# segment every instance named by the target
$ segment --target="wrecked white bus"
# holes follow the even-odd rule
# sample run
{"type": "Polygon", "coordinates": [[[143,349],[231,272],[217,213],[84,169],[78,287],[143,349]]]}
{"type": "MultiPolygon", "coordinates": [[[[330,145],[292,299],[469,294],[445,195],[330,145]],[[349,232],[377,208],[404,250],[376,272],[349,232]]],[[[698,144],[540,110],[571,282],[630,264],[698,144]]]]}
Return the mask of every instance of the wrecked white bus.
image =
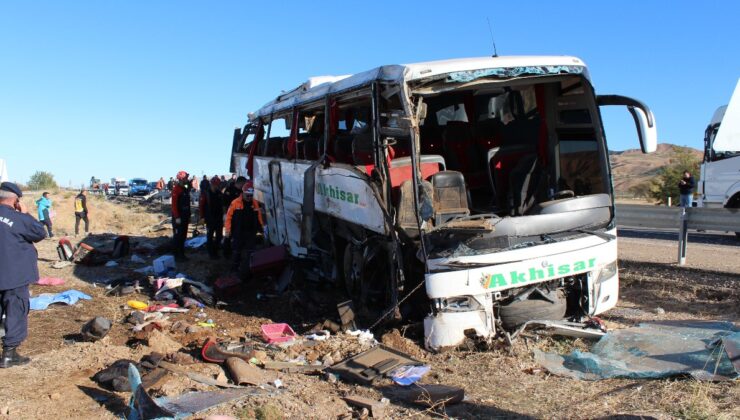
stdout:
{"type": "Polygon", "coordinates": [[[384,315],[399,317],[421,307],[424,312],[425,345],[429,350],[458,345],[467,337],[490,340],[531,320],[585,319],[614,307],[618,299],[617,246],[613,195],[607,145],[598,106],[624,105],[634,118],[643,152],[652,152],[656,146],[655,120],[650,110],[639,101],[619,95],[596,96],[586,66],[578,57],[491,57],[384,66],[350,76],[314,78],[270,102],[251,115],[245,128],[235,130],[231,169],[254,180],[256,198],[265,214],[269,243],[284,245],[297,260],[306,262],[305,276],[339,283],[359,307],[382,307],[384,315]]]}

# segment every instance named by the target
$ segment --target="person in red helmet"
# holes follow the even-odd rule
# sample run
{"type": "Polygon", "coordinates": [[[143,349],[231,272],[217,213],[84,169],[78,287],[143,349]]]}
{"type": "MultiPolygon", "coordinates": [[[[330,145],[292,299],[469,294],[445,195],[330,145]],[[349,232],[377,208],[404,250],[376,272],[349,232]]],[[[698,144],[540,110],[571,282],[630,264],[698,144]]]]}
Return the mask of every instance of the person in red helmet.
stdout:
{"type": "Polygon", "coordinates": [[[242,189],[242,195],[232,201],[228,210],[225,223],[225,237],[230,238],[232,251],[232,271],[238,274],[241,263],[243,251],[246,251],[245,259],[248,259],[256,244],[257,234],[262,230],[259,210],[254,203],[254,189],[251,181],[246,181],[242,189]]]}
{"type": "Polygon", "coordinates": [[[171,200],[171,206],[173,229],[173,245],[175,260],[180,262],[187,261],[184,251],[184,247],[191,215],[190,210],[190,201],[189,180],[187,172],[181,170],[176,177],[176,182],[173,188],[171,200]]]}
{"type": "Polygon", "coordinates": [[[224,212],[224,196],[220,189],[221,180],[218,176],[214,176],[210,181],[210,183],[206,182],[201,190],[199,208],[200,218],[205,221],[207,236],[206,246],[210,257],[213,259],[218,259],[218,253],[223,237],[223,232],[224,222],[223,218],[224,212]]]}

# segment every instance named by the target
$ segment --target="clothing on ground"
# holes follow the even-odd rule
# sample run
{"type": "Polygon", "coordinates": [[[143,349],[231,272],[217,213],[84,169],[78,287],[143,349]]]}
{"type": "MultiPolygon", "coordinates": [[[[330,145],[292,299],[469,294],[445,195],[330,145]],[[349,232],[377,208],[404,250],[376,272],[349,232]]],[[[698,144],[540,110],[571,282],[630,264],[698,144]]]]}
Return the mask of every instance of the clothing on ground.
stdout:
{"type": "Polygon", "coordinates": [[[47,309],[49,305],[57,303],[72,305],[81,299],[90,300],[93,298],[77,290],[72,289],[55,294],[41,294],[30,299],[30,310],[43,310],[47,309]]]}

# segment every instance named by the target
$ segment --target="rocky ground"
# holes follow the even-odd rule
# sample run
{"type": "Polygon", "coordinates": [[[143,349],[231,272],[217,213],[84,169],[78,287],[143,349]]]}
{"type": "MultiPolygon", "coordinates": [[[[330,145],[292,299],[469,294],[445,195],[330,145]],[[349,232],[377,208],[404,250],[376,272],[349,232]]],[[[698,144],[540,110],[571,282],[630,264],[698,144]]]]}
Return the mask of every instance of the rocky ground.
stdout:
{"type": "MultiPolygon", "coordinates": [[[[151,352],[176,353],[180,368],[211,378],[225,378],[222,366],[200,362],[197,351],[208,336],[235,341],[260,337],[260,325],[270,322],[287,322],[301,335],[326,318],[336,318],[332,303],[322,300],[330,291],[295,288],[279,296],[257,297],[273,287],[270,281],[253,281],[237,294],[223,298],[225,305],[184,314],[172,314],[161,330],[135,335],[125,320],[132,309],[126,305],[129,300],[149,301],[152,294],[145,290],[125,296],[107,296],[103,281],[121,277],[140,278],[145,285],[147,276],[132,271],[145,265],[124,259],[118,267],[90,267],[78,265],[57,269],[50,267],[56,259],[56,241],[46,240],[38,245],[40,275],[65,279],[64,286],[31,286],[33,295],[77,289],[93,297],[71,306],[55,306],[30,313],[30,336],[20,350],[34,359],[26,366],[0,371],[0,418],[17,419],[58,418],[120,418],[131,394],[102,389],[90,377],[118,359],[138,360],[151,352]],[[81,342],[78,335],[82,324],[96,315],[113,320],[112,332],[96,343],[81,342]],[[194,327],[204,319],[211,319],[216,327],[194,327]]],[[[534,363],[531,351],[536,348],[566,353],[575,348],[588,349],[589,342],[578,339],[539,337],[516,341],[510,352],[502,344],[486,350],[472,348],[433,355],[423,349],[421,326],[413,324],[375,331],[375,338],[432,366],[422,382],[464,387],[466,398],[461,404],[422,407],[399,400],[387,381],[370,386],[349,384],[326,375],[271,372],[270,382],[280,378],[283,388],[264,384],[264,395],[244,397],[214,408],[193,418],[223,413],[239,418],[355,418],[363,414],[346,403],[341,397],[360,396],[379,401],[387,397],[386,416],[394,418],[604,418],[621,414],[660,418],[740,418],[740,386],[736,383],[706,383],[688,379],[580,381],[551,375],[534,363]]],[[[733,245],[690,244],[688,268],[674,265],[675,241],[633,237],[620,241],[621,297],[619,307],[602,317],[610,328],[623,328],[644,320],[681,319],[719,319],[737,322],[740,315],[740,247],[733,245]]],[[[284,349],[266,349],[257,355],[269,361],[301,360],[331,364],[370,346],[350,335],[340,334],[318,344],[306,342],[284,349]]],[[[152,232],[150,228],[164,217],[154,208],[117,204],[118,220],[129,220],[119,232],[128,233],[134,241],[166,242],[167,231],[152,232]]],[[[229,270],[224,260],[212,261],[202,252],[191,252],[191,261],[177,267],[195,279],[210,283],[229,270]]],[[[154,396],[172,396],[187,392],[218,389],[171,372],[149,390],[154,396]]],[[[70,227],[60,224],[59,233],[70,232],[70,227]]],[[[107,230],[99,224],[93,229],[97,233],[107,230]]]]}

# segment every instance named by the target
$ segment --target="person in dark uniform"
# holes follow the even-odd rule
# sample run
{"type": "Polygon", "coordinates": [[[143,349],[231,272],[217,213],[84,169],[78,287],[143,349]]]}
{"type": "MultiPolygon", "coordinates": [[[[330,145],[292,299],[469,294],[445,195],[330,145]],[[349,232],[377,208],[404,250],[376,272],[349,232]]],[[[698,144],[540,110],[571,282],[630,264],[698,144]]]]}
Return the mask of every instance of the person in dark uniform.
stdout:
{"type": "Polygon", "coordinates": [[[22,193],[14,183],[4,182],[0,186],[0,318],[5,314],[5,334],[3,338],[3,349],[0,368],[7,368],[28,363],[30,358],[19,355],[15,349],[26,339],[28,333],[29,291],[29,284],[36,282],[39,278],[37,262],[37,252],[33,244],[43,240],[46,236],[44,225],[28,214],[27,209],[20,200],[22,193]]]}
{"type": "Polygon", "coordinates": [[[171,206],[173,229],[173,247],[176,261],[187,261],[184,251],[184,247],[191,215],[190,210],[190,200],[189,177],[186,171],[180,171],[177,175],[177,181],[172,190],[171,206]]]}
{"type": "Polygon", "coordinates": [[[695,186],[695,181],[690,172],[687,169],[683,174],[682,179],[679,181],[678,186],[680,193],[680,207],[692,207],[693,195],[693,190],[695,186]]]}
{"type": "Polygon", "coordinates": [[[218,250],[223,239],[224,215],[224,201],[223,194],[220,190],[221,179],[215,175],[208,184],[205,184],[201,191],[199,207],[200,218],[206,222],[207,242],[206,244],[209,255],[212,259],[218,258],[218,250]]]}
{"type": "Polygon", "coordinates": [[[261,223],[258,210],[255,205],[253,198],[254,191],[251,183],[245,183],[243,187],[243,194],[232,202],[227,213],[225,224],[226,237],[230,238],[232,251],[232,271],[238,274],[244,251],[246,251],[245,259],[248,259],[255,246],[258,232],[261,232],[261,223]]]}
{"type": "Polygon", "coordinates": [[[89,224],[87,202],[87,190],[83,188],[80,192],[75,198],[74,204],[75,208],[75,236],[79,235],[79,229],[80,221],[84,221],[84,230],[87,235],[89,228],[89,224]]]}

